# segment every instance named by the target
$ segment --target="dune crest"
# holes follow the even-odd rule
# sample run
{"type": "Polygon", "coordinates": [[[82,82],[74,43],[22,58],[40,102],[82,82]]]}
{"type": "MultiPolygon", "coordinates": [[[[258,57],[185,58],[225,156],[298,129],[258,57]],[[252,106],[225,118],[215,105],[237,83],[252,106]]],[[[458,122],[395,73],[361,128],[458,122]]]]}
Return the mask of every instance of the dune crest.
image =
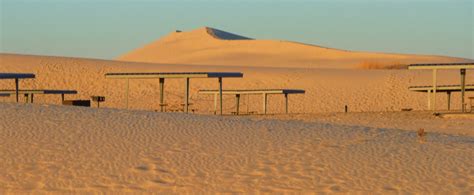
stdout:
{"type": "Polygon", "coordinates": [[[470,61],[466,59],[440,56],[424,55],[395,54],[367,52],[360,52],[337,49],[310,44],[289,41],[271,40],[261,40],[249,38],[232,33],[208,27],[204,27],[194,30],[185,32],[179,31],[174,32],[141,48],[134,50],[119,57],[118,60],[125,61],[156,63],[179,64],[206,65],[258,67],[301,68],[357,69],[366,69],[367,62],[380,64],[384,65],[376,69],[384,69],[385,65],[390,68],[394,65],[416,63],[426,63],[437,62],[441,63],[470,61]]]}

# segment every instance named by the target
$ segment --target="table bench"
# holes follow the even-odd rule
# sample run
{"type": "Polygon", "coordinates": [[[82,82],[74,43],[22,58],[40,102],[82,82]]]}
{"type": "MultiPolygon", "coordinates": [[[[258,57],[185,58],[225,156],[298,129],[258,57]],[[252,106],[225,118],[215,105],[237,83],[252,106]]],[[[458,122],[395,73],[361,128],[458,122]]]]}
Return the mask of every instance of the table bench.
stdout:
{"type": "MultiPolygon", "coordinates": [[[[287,114],[289,113],[288,106],[288,95],[291,94],[304,94],[306,90],[294,89],[233,89],[231,90],[222,90],[222,94],[227,95],[235,95],[235,105],[236,110],[234,111],[235,115],[239,115],[240,111],[240,101],[241,95],[262,95],[263,99],[263,109],[262,113],[267,115],[267,103],[268,95],[276,94],[280,94],[284,95],[285,99],[285,113],[287,114]]],[[[216,113],[217,109],[217,95],[219,94],[219,90],[199,90],[198,94],[210,94],[214,95],[214,113],[216,113]]]]}
{"type": "Polygon", "coordinates": [[[33,89],[29,90],[17,90],[19,91],[13,90],[0,90],[0,95],[12,95],[17,93],[20,94],[24,94],[25,96],[25,102],[28,103],[33,103],[35,94],[55,95],[61,95],[61,102],[63,102],[65,98],[65,94],[75,94],[79,93],[75,90],[63,90],[45,89],[33,89]]]}
{"type": "MultiPolygon", "coordinates": [[[[451,93],[455,92],[459,92],[463,91],[461,85],[437,85],[436,88],[436,92],[443,92],[447,94],[447,109],[451,111],[451,93]]],[[[433,92],[433,86],[427,85],[429,86],[410,86],[409,89],[410,91],[419,92],[424,92],[428,94],[428,109],[432,109],[431,106],[431,95],[433,92]]],[[[474,84],[466,84],[464,90],[467,91],[474,91],[474,84]]]]}

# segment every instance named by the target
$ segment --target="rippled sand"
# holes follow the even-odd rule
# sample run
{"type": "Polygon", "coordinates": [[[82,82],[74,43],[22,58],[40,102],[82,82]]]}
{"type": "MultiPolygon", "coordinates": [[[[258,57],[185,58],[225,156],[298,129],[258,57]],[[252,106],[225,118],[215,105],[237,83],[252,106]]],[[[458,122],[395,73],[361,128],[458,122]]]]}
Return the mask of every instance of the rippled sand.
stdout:
{"type": "Polygon", "coordinates": [[[239,192],[246,193],[269,192],[293,192],[404,193],[469,193],[473,191],[474,168],[474,137],[456,136],[448,134],[429,133],[423,141],[419,140],[415,132],[389,128],[380,128],[329,123],[293,121],[256,118],[206,116],[175,113],[164,114],[155,112],[81,108],[47,105],[19,105],[2,103],[0,107],[0,139],[2,143],[0,149],[0,193],[85,192],[89,193],[100,192],[114,193],[125,192],[137,193],[142,192],[192,193],[203,192],[239,192]]]}

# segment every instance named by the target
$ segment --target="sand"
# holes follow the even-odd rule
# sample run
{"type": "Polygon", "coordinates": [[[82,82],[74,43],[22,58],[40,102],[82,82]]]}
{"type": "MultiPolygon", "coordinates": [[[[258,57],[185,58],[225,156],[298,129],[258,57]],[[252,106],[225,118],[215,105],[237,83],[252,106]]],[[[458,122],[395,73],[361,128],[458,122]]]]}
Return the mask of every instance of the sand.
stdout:
{"type": "Polygon", "coordinates": [[[140,62],[184,64],[240,66],[251,67],[259,66],[260,67],[313,68],[336,68],[340,69],[367,68],[380,68],[400,65],[413,63],[446,62],[454,62],[467,61],[465,59],[441,56],[396,54],[369,52],[351,51],[289,41],[275,40],[264,40],[252,39],[220,30],[208,27],[205,27],[185,32],[174,32],[147,45],[143,46],[123,55],[118,58],[120,60],[140,62]]]}
{"type": "MultiPolygon", "coordinates": [[[[159,193],[257,193],[261,192],[314,193],[433,193],[445,194],[456,193],[470,194],[474,188],[474,156],[473,137],[456,136],[429,132],[424,142],[420,142],[415,133],[392,128],[378,128],[315,122],[305,122],[194,115],[178,113],[163,113],[109,109],[96,109],[46,105],[21,105],[2,103],[1,108],[0,138],[2,142],[0,150],[0,193],[72,193],[125,193],[159,193]]],[[[421,121],[425,125],[430,122],[421,121]]]]}
{"type": "MultiPolygon", "coordinates": [[[[124,56],[118,60],[107,60],[10,54],[0,54],[0,72],[27,72],[37,74],[37,79],[21,81],[20,87],[24,89],[75,89],[79,95],[66,95],[66,99],[89,99],[93,95],[104,95],[106,99],[100,109],[60,106],[60,96],[35,95],[35,104],[12,103],[15,97],[0,97],[0,194],[39,193],[231,193],[374,193],[379,194],[396,193],[445,194],[460,193],[469,194],[474,191],[474,121],[471,115],[449,115],[437,118],[427,111],[427,94],[410,92],[408,86],[431,84],[431,73],[427,71],[412,71],[404,69],[390,69],[389,64],[413,62],[456,62],[470,60],[449,57],[352,52],[290,42],[257,40],[209,28],[204,28],[195,31],[176,33],[124,56]],[[105,79],[104,74],[110,72],[169,72],[173,71],[236,71],[244,73],[244,79],[224,79],[224,89],[293,88],[306,90],[306,94],[290,96],[290,115],[284,115],[284,96],[270,95],[268,102],[268,116],[229,116],[235,110],[234,97],[224,96],[224,116],[213,116],[213,96],[196,94],[199,89],[217,89],[217,79],[191,79],[191,98],[193,114],[155,112],[159,107],[158,80],[134,80],[130,82],[130,110],[125,110],[125,81],[105,79]],[[424,128],[427,135],[421,139],[416,136],[419,128],[424,128]],[[413,108],[412,112],[399,112],[405,108],[413,108]],[[346,105],[350,113],[342,113],[346,105]]],[[[169,104],[168,109],[179,108],[184,99],[184,79],[170,79],[165,82],[165,102],[169,104]]],[[[255,95],[241,97],[241,112],[262,114],[262,96],[255,95]]],[[[459,84],[458,71],[439,71],[439,84],[459,84]]],[[[446,110],[446,94],[438,94],[437,109],[446,110]]],[[[0,89],[13,89],[13,81],[0,80],[0,89]]],[[[459,93],[452,96],[452,109],[460,109],[459,93]]],[[[467,83],[474,83],[474,71],[468,70],[467,83]]]]}
{"type": "Polygon", "coordinates": [[[409,131],[417,131],[421,128],[426,130],[424,131],[461,136],[474,136],[474,113],[462,114],[458,112],[446,112],[438,116],[433,115],[433,111],[412,111],[410,112],[367,112],[345,113],[328,113],[306,114],[278,115],[272,115],[266,116],[262,115],[256,116],[249,116],[253,118],[273,119],[293,121],[314,122],[352,126],[360,126],[373,128],[394,129],[409,131]]]}

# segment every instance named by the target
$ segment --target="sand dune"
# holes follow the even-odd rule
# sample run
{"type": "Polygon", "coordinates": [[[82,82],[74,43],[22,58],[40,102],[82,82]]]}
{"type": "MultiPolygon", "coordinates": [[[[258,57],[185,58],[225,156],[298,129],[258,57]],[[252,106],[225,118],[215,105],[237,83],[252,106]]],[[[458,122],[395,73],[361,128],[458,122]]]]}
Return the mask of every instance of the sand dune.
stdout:
{"type": "Polygon", "coordinates": [[[174,32],[141,48],[134,50],[119,57],[118,60],[129,61],[159,63],[186,64],[211,65],[243,66],[248,67],[276,67],[299,68],[342,68],[346,69],[363,68],[382,68],[386,67],[391,68],[406,64],[415,63],[444,62],[455,62],[466,61],[466,59],[439,56],[421,55],[392,54],[349,51],[287,41],[265,40],[256,40],[208,27],[204,27],[199,29],[187,32],[174,32]]]}
{"type": "MultiPolygon", "coordinates": [[[[424,143],[420,143],[415,133],[389,128],[376,128],[314,122],[280,121],[268,119],[254,119],[191,115],[176,113],[162,113],[108,109],[97,109],[44,105],[22,105],[1,103],[0,108],[0,141],[0,193],[129,193],[262,193],[375,193],[379,194],[394,193],[438,193],[442,194],[461,193],[470,194],[474,186],[473,158],[474,154],[472,137],[453,136],[444,134],[429,133],[424,143]]],[[[424,121],[419,125],[430,125],[424,121]]]]}

